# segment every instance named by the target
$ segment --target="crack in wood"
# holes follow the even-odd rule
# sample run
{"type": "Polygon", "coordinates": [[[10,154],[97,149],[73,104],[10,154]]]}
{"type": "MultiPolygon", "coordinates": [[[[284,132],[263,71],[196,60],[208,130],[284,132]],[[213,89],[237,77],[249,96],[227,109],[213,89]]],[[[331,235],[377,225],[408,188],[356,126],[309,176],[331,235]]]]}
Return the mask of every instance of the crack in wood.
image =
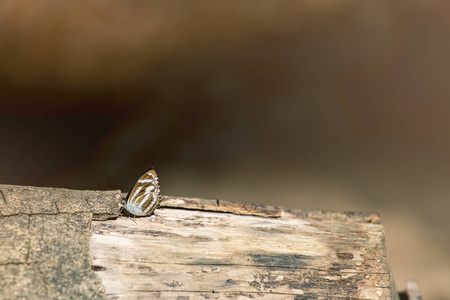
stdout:
{"type": "Polygon", "coordinates": [[[26,262],[28,265],[28,261],[31,247],[31,240],[32,238],[30,232],[30,220],[31,216],[29,214],[28,216],[27,225],[27,229],[29,237],[28,246],[26,257],[25,263],[26,262]]]}
{"type": "MultiPolygon", "coordinates": [[[[289,266],[277,266],[249,264],[238,264],[214,263],[207,263],[203,264],[193,263],[164,262],[152,261],[147,261],[146,264],[170,265],[189,266],[202,266],[206,267],[211,266],[211,267],[220,266],[240,267],[248,269],[248,268],[261,269],[275,269],[282,269],[295,271],[296,270],[306,270],[322,272],[334,271],[345,274],[353,274],[357,275],[361,274],[370,275],[389,275],[389,272],[378,272],[354,271],[342,269],[337,269],[315,268],[306,266],[304,267],[295,266],[297,267],[289,266]]],[[[111,261],[121,263],[135,263],[135,261],[115,259],[113,258],[108,258],[108,261],[111,261]]]]}
{"type": "MultiPolygon", "coordinates": [[[[269,291],[251,291],[241,290],[243,291],[223,290],[218,291],[216,290],[185,290],[181,291],[177,290],[162,290],[160,289],[156,290],[134,289],[133,292],[156,293],[184,293],[203,294],[207,293],[216,294],[230,294],[239,296],[240,295],[246,295],[244,294],[253,295],[263,294],[270,295],[297,296],[302,296],[295,299],[315,299],[318,297],[331,297],[328,299],[340,299],[367,300],[367,298],[353,297],[326,294],[322,293],[307,294],[305,293],[288,293],[269,291]]],[[[126,295],[121,293],[105,293],[109,296],[126,295]]]]}
{"type": "Polygon", "coordinates": [[[102,266],[94,265],[92,265],[91,268],[94,272],[102,271],[106,270],[106,268],[102,266]]]}
{"type": "Polygon", "coordinates": [[[0,188],[0,197],[5,204],[8,205],[7,200],[6,202],[6,198],[2,190],[0,188]]]}
{"type": "MultiPolygon", "coordinates": [[[[52,204],[56,209],[56,210],[59,215],[60,211],[59,208],[57,204],[57,200],[53,199],[52,200],[52,204]]],[[[66,196],[65,197],[66,199],[64,200],[68,200],[66,196]]],[[[52,194],[53,194],[53,192],[49,192],[52,194]]]]}
{"type": "Polygon", "coordinates": [[[60,212],[59,208],[56,201],[53,203],[57,211],[57,214],[61,213],[60,212]]]}
{"type": "Polygon", "coordinates": [[[7,262],[5,263],[0,263],[0,266],[17,265],[32,265],[35,263],[19,262],[7,262]]]}
{"type": "Polygon", "coordinates": [[[68,212],[50,213],[45,212],[39,213],[24,213],[22,212],[13,214],[3,215],[0,217],[11,217],[23,215],[30,216],[48,216],[67,215],[71,215],[79,213],[83,213],[85,211],[75,211],[73,212],[68,212]]]}
{"type": "Polygon", "coordinates": [[[91,213],[93,213],[91,206],[89,202],[88,197],[86,197],[85,200],[88,206],[91,213]]]}

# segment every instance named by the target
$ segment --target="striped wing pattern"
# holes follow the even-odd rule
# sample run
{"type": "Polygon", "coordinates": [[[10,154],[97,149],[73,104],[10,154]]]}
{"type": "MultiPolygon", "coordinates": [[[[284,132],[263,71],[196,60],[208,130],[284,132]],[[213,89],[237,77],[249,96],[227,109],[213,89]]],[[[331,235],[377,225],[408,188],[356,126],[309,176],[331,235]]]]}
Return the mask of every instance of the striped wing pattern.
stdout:
{"type": "Polygon", "coordinates": [[[129,194],[123,206],[129,212],[134,215],[139,216],[146,216],[152,214],[155,209],[159,204],[160,200],[160,189],[157,174],[153,168],[142,175],[135,184],[129,194]]]}

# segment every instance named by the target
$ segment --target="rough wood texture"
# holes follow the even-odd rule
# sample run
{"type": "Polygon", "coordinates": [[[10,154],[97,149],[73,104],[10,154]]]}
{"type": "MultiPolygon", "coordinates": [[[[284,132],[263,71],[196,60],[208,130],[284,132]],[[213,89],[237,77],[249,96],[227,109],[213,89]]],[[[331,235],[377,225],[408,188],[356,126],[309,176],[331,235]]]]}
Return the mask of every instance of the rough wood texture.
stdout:
{"type": "Polygon", "coordinates": [[[253,204],[246,204],[236,203],[220,200],[213,200],[198,198],[175,197],[169,196],[162,196],[160,206],[168,208],[177,208],[199,210],[208,211],[225,212],[242,215],[250,215],[268,217],[281,217],[284,209],[280,206],[265,206],[253,204]]]}
{"type": "Polygon", "coordinates": [[[81,191],[62,189],[29,187],[6,185],[0,185],[0,253],[0,299],[104,299],[104,291],[102,283],[91,269],[89,259],[89,229],[93,217],[100,220],[118,216],[117,192],[111,191],[81,191]]]}
{"type": "Polygon", "coordinates": [[[277,299],[391,299],[390,277],[384,242],[384,231],[377,214],[324,212],[318,211],[286,211],[281,218],[267,218],[214,212],[167,208],[157,210],[156,215],[148,218],[123,218],[101,222],[93,222],[90,249],[96,272],[101,278],[106,290],[106,297],[112,299],[161,298],[178,299],[219,299],[223,298],[244,299],[254,298],[277,299]]]}
{"type": "Polygon", "coordinates": [[[99,299],[106,298],[175,298],[180,299],[217,298],[314,299],[387,299],[391,298],[390,277],[384,244],[384,233],[377,214],[284,210],[279,207],[234,204],[215,200],[163,197],[162,208],[156,211],[156,216],[135,219],[120,217],[113,221],[119,214],[119,193],[115,191],[85,191],[0,185],[0,263],[0,299],[99,299]],[[92,269],[89,260],[89,246],[93,261],[92,269]]]}
{"type": "MultiPolygon", "coordinates": [[[[252,204],[244,204],[215,199],[191,198],[183,197],[165,196],[161,196],[160,208],[179,208],[193,210],[224,212],[242,215],[250,215],[266,217],[281,217],[284,210],[282,206],[272,206],[252,204]]],[[[122,193],[123,198],[127,198],[127,193],[122,193]]]]}

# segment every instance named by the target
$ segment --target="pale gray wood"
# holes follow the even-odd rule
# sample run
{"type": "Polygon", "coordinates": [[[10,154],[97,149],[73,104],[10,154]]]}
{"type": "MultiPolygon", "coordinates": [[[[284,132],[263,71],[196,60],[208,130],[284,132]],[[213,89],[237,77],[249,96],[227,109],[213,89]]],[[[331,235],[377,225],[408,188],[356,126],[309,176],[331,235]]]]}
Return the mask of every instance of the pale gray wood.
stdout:
{"type": "Polygon", "coordinates": [[[335,213],[315,211],[286,211],[281,218],[266,218],[246,215],[242,216],[218,212],[196,211],[180,209],[158,209],[151,218],[122,218],[101,222],[92,222],[90,248],[93,264],[105,287],[107,298],[114,299],[161,298],[175,299],[179,297],[220,299],[224,298],[243,299],[257,298],[278,299],[343,299],[391,299],[390,277],[384,242],[384,230],[376,214],[335,213]]]}

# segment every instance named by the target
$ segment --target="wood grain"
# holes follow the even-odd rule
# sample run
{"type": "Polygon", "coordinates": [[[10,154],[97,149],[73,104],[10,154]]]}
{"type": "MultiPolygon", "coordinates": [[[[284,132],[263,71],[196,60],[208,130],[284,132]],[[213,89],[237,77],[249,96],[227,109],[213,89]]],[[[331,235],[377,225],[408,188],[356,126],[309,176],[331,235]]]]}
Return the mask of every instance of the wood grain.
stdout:
{"type": "Polygon", "coordinates": [[[91,232],[90,251],[94,266],[105,287],[107,299],[161,298],[204,299],[220,299],[224,298],[243,299],[257,298],[278,299],[328,299],[332,298],[375,299],[391,299],[390,277],[384,242],[384,229],[374,214],[356,214],[317,212],[302,214],[297,211],[287,211],[283,217],[272,218],[180,209],[158,209],[155,216],[148,218],[121,218],[100,222],[93,222],[91,232]]]}

